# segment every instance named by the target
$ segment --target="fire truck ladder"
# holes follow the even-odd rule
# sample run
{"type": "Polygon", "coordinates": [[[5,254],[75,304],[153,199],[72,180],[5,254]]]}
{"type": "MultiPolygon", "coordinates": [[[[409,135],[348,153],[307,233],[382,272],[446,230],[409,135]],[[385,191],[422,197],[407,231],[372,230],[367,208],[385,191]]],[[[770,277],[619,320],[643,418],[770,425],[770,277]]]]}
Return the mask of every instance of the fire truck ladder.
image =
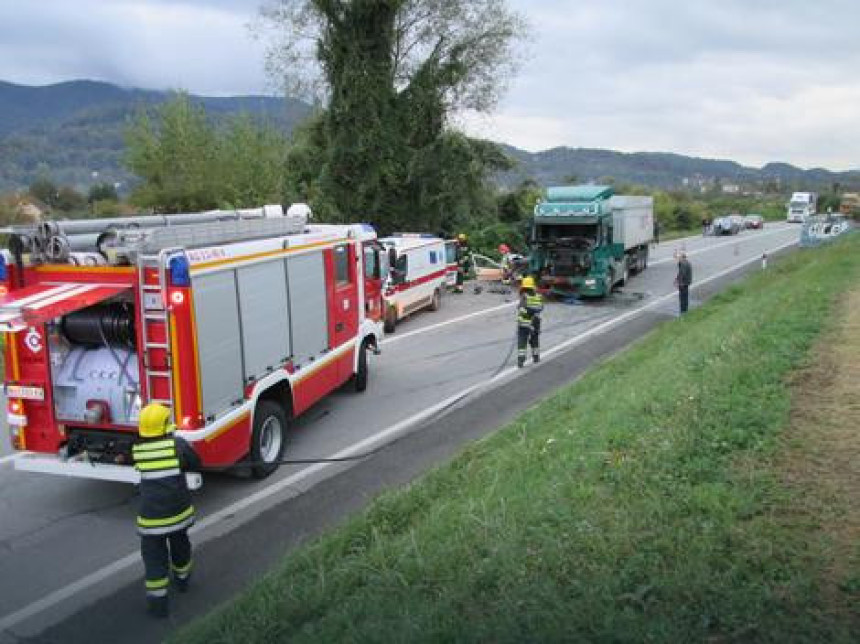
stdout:
{"type": "Polygon", "coordinates": [[[170,255],[182,249],[176,248],[162,249],[157,255],[138,255],[138,284],[142,302],[142,309],[141,313],[144,372],[148,402],[162,404],[172,409],[173,382],[172,357],[169,327],[169,318],[166,299],[166,265],[170,255]],[[167,398],[154,396],[155,385],[157,381],[166,382],[167,398]],[[164,365],[153,365],[153,351],[164,351],[164,365]],[[150,275],[153,268],[157,274],[157,283],[153,283],[147,278],[148,270],[150,275]],[[151,339],[163,337],[163,339],[151,339]]]}

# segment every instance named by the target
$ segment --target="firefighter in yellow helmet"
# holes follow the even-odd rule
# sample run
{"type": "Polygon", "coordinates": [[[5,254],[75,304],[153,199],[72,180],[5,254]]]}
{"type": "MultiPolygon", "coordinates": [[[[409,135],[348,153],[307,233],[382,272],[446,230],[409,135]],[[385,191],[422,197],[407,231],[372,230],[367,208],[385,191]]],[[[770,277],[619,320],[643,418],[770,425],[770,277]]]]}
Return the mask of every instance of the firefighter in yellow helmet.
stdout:
{"type": "Polygon", "coordinates": [[[467,235],[461,232],[457,237],[457,259],[458,267],[456,279],[455,293],[463,293],[464,289],[464,282],[468,273],[470,272],[471,268],[472,257],[467,235]]]}
{"type": "Polygon", "coordinates": [[[141,555],[144,563],[147,609],[154,616],[167,617],[169,611],[168,594],[171,572],[176,589],[185,593],[189,583],[192,564],[192,548],[187,532],[194,521],[194,510],[183,470],[199,470],[200,460],[186,441],[173,435],[175,428],[170,422],[170,410],[161,404],[149,404],[141,410],[139,421],[139,441],[132,448],[133,464],[140,474],[140,506],[137,524],[141,542],[141,555]]]}
{"type": "Polygon", "coordinates": [[[540,362],[539,345],[539,340],[541,325],[541,316],[543,309],[543,297],[537,292],[534,277],[526,276],[522,280],[520,289],[521,293],[518,311],[518,367],[524,367],[527,356],[527,345],[531,346],[532,358],[535,363],[540,362]]]}

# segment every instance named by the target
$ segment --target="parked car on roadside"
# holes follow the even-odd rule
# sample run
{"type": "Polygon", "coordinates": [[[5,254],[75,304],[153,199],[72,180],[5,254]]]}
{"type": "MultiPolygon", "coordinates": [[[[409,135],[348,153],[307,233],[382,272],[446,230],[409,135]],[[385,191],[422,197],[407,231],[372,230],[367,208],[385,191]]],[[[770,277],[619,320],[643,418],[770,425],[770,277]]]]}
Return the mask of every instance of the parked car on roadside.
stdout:
{"type": "Polygon", "coordinates": [[[745,228],[750,229],[763,229],[764,225],[764,220],[763,216],[756,214],[749,214],[744,217],[745,224],[745,228]]]}
{"type": "Polygon", "coordinates": [[[728,235],[734,235],[739,233],[743,225],[732,215],[716,218],[713,223],[713,233],[715,236],[728,235]]]}

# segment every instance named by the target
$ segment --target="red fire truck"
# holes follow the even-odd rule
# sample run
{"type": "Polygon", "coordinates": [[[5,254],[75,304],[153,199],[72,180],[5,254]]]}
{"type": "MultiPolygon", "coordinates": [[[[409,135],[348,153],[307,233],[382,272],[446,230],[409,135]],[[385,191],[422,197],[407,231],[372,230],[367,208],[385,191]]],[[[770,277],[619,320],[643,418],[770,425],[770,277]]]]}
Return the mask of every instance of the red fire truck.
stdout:
{"type": "Polygon", "coordinates": [[[191,443],[206,468],[228,467],[245,460],[259,478],[274,472],[283,456],[288,423],[330,392],[351,380],[359,392],[367,386],[369,352],[378,352],[383,334],[382,282],[387,276],[387,256],[369,225],[312,225],[303,210],[297,217],[270,206],[256,210],[44,223],[35,228],[10,228],[10,244],[0,260],[0,330],[5,331],[6,394],[13,447],[27,452],[14,461],[17,469],[108,480],[137,481],[129,456],[141,407],[151,401],[170,406],[178,435],[191,443]]]}

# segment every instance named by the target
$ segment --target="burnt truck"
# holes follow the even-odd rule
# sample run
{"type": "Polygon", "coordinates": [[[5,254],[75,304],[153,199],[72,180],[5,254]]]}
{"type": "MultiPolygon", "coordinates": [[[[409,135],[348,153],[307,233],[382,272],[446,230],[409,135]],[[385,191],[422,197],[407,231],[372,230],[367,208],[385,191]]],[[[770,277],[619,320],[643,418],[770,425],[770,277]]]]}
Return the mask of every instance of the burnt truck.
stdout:
{"type": "Polygon", "coordinates": [[[531,228],[529,269],[536,277],[541,291],[562,295],[575,294],[587,297],[601,297],[610,293],[615,286],[626,284],[631,274],[641,272],[647,267],[649,247],[653,237],[654,219],[652,197],[615,195],[612,186],[587,186],[548,187],[546,199],[536,204],[531,228]]]}

